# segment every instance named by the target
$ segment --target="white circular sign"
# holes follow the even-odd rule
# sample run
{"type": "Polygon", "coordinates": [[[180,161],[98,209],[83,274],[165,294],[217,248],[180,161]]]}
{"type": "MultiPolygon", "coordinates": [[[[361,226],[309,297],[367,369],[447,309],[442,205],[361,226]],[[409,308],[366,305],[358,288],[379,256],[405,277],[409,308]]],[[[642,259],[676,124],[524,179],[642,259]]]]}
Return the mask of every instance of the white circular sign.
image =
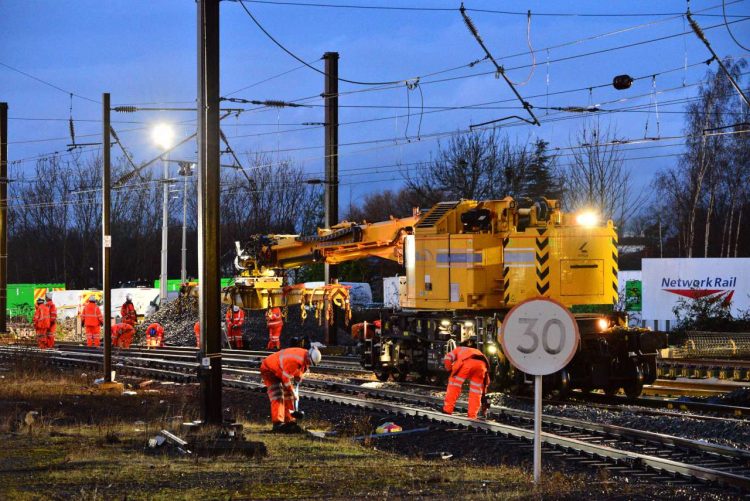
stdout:
{"type": "Polygon", "coordinates": [[[573,357],[578,347],[580,336],[578,326],[573,316],[567,308],[557,301],[547,298],[536,298],[523,301],[514,307],[504,318],[500,334],[503,350],[513,366],[526,373],[533,375],[548,375],[565,367],[573,357]]]}

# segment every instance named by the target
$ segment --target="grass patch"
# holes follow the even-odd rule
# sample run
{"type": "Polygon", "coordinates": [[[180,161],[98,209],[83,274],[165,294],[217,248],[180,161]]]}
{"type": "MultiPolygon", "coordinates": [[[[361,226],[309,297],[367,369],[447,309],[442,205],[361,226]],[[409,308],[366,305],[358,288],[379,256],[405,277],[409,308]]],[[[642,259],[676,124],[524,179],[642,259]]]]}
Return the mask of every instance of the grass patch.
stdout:
{"type": "MultiPolygon", "coordinates": [[[[6,373],[0,391],[0,499],[167,499],[285,499],[413,498],[502,499],[607,497],[611,492],[605,480],[593,486],[589,477],[549,473],[540,487],[533,488],[529,470],[506,466],[479,466],[459,461],[426,460],[370,449],[345,438],[321,441],[302,435],[271,435],[267,421],[247,419],[240,408],[230,410],[244,425],[248,439],[265,442],[269,456],[256,459],[239,457],[203,458],[188,456],[155,455],[144,450],[148,439],[164,427],[181,434],[179,422],[197,417],[197,388],[193,385],[177,385],[154,392],[139,391],[137,396],[104,396],[91,394],[90,384],[77,373],[67,373],[35,367],[28,371],[18,366],[6,373]],[[23,420],[31,410],[37,413],[30,425],[23,420]]],[[[234,396],[254,406],[268,406],[263,395],[234,396]]],[[[366,432],[364,422],[351,417],[352,432],[366,432]]],[[[616,494],[625,497],[639,494],[636,488],[624,492],[618,484],[616,494]]],[[[332,427],[332,423],[319,419],[314,428],[332,427]]]]}

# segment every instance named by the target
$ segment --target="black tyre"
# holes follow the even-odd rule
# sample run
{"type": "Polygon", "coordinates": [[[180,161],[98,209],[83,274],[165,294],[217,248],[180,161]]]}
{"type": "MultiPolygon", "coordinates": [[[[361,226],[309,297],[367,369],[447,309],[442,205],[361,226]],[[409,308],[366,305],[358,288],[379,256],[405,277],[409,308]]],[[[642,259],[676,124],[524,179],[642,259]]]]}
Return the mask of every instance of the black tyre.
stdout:
{"type": "Polygon", "coordinates": [[[628,399],[633,400],[639,398],[642,393],[643,389],[643,382],[633,382],[628,384],[623,388],[626,395],[628,399]]]}

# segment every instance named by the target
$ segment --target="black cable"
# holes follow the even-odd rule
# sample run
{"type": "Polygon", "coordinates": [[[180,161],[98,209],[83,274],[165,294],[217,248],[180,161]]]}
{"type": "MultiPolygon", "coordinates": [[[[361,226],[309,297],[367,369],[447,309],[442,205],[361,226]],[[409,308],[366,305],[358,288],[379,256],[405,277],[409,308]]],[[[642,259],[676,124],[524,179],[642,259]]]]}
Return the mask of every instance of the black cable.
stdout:
{"type": "MultiPolygon", "coordinates": [[[[309,68],[323,75],[328,76],[326,72],[315,67],[309,64],[288,49],[269,33],[259,22],[248,9],[242,0],[238,0],[243,9],[261,31],[275,44],[290,56],[309,68]]],[[[336,80],[357,85],[365,85],[369,86],[382,85],[391,85],[403,83],[407,80],[402,80],[379,82],[370,82],[351,80],[340,77],[336,80]]]]}
{"type": "MultiPolygon", "coordinates": [[[[458,9],[452,8],[428,7],[385,6],[369,5],[335,4],[327,3],[310,3],[294,1],[268,0],[244,0],[252,3],[287,6],[332,8],[367,10],[400,11],[445,12],[454,12],[458,9]]],[[[542,16],[565,17],[634,17],[665,16],[682,15],[682,13],[626,13],[622,14],[594,13],[563,13],[547,12],[535,14],[542,16]]],[[[472,12],[496,14],[525,16],[527,12],[489,9],[465,9],[472,12]]],[[[706,16],[718,17],[720,15],[703,14],[706,16]]],[[[232,0],[241,2],[243,0],[232,0]]]]}
{"type": "Polygon", "coordinates": [[[726,0],[722,0],[722,12],[724,21],[727,31],[732,39],[738,46],[747,51],[750,51],[750,50],[739,42],[730,29],[729,24],[727,20],[726,9],[726,0]]]}
{"type": "Polygon", "coordinates": [[[56,85],[35,76],[13,67],[1,62],[0,61],[0,66],[2,66],[25,76],[35,80],[48,86],[62,92],[96,104],[101,104],[101,102],[78,94],[62,88],[56,85]]]}

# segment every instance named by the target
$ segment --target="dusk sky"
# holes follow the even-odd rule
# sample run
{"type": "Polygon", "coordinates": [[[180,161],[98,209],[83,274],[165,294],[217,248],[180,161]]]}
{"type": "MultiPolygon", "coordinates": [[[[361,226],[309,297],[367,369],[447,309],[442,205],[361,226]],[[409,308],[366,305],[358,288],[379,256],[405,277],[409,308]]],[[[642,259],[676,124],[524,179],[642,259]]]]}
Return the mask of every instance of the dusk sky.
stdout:
{"type": "MultiPolygon", "coordinates": [[[[326,6],[302,6],[312,0],[244,3],[271,34],[302,59],[321,69],[324,51],[340,52],[340,77],[375,82],[420,78],[418,87],[410,90],[402,83],[383,88],[340,83],[341,209],[368,193],[400,185],[405,165],[427,160],[451,134],[463,133],[471,125],[523,112],[505,82],[495,78],[487,60],[468,68],[468,64],[485,56],[461,20],[457,1],[326,0],[326,6]],[[441,7],[441,11],[334,8],[330,5],[441,7]]],[[[518,144],[542,138],[561,151],[560,163],[569,162],[576,131],[597,121],[616,130],[621,139],[682,136],[685,100],[695,96],[710,54],[684,20],[685,1],[579,2],[504,1],[465,1],[468,9],[501,10],[507,13],[470,11],[470,15],[489,48],[515,82],[526,81],[533,60],[527,45],[527,9],[531,9],[530,38],[536,64],[528,84],[517,89],[535,108],[542,127],[508,122],[504,129],[518,144]],[[590,116],[540,109],[546,107],[596,105],[619,112],[590,116]],[[616,91],[610,82],[619,73],[639,77],[628,91],[616,91]]],[[[77,142],[99,142],[101,137],[101,92],[111,92],[113,105],[193,107],[196,93],[196,4],[190,0],[108,1],[3,0],[0,4],[0,100],[9,102],[9,136],[10,178],[32,170],[37,156],[67,151],[71,100],[77,142]]],[[[236,152],[266,152],[273,162],[290,158],[312,178],[323,177],[323,129],[302,123],[323,122],[323,75],[301,66],[262,33],[237,1],[226,1],[221,4],[221,96],[248,99],[298,101],[310,107],[279,110],[224,103],[250,110],[221,124],[236,152]]],[[[142,112],[134,114],[112,113],[115,128],[138,164],[159,154],[148,131],[156,122],[172,122],[181,138],[195,131],[195,112],[142,112]]],[[[639,186],[647,186],[654,172],[677,161],[684,139],[678,138],[621,146],[639,186]]],[[[718,55],[737,57],[748,54],[729,37],[719,0],[693,0],[689,5],[718,55]]],[[[732,32],[743,45],[750,46],[750,1],[729,1],[726,8],[732,32]]],[[[192,142],[173,153],[174,158],[195,159],[195,146],[192,142]]],[[[81,156],[98,154],[96,146],[78,151],[81,156]]]]}

